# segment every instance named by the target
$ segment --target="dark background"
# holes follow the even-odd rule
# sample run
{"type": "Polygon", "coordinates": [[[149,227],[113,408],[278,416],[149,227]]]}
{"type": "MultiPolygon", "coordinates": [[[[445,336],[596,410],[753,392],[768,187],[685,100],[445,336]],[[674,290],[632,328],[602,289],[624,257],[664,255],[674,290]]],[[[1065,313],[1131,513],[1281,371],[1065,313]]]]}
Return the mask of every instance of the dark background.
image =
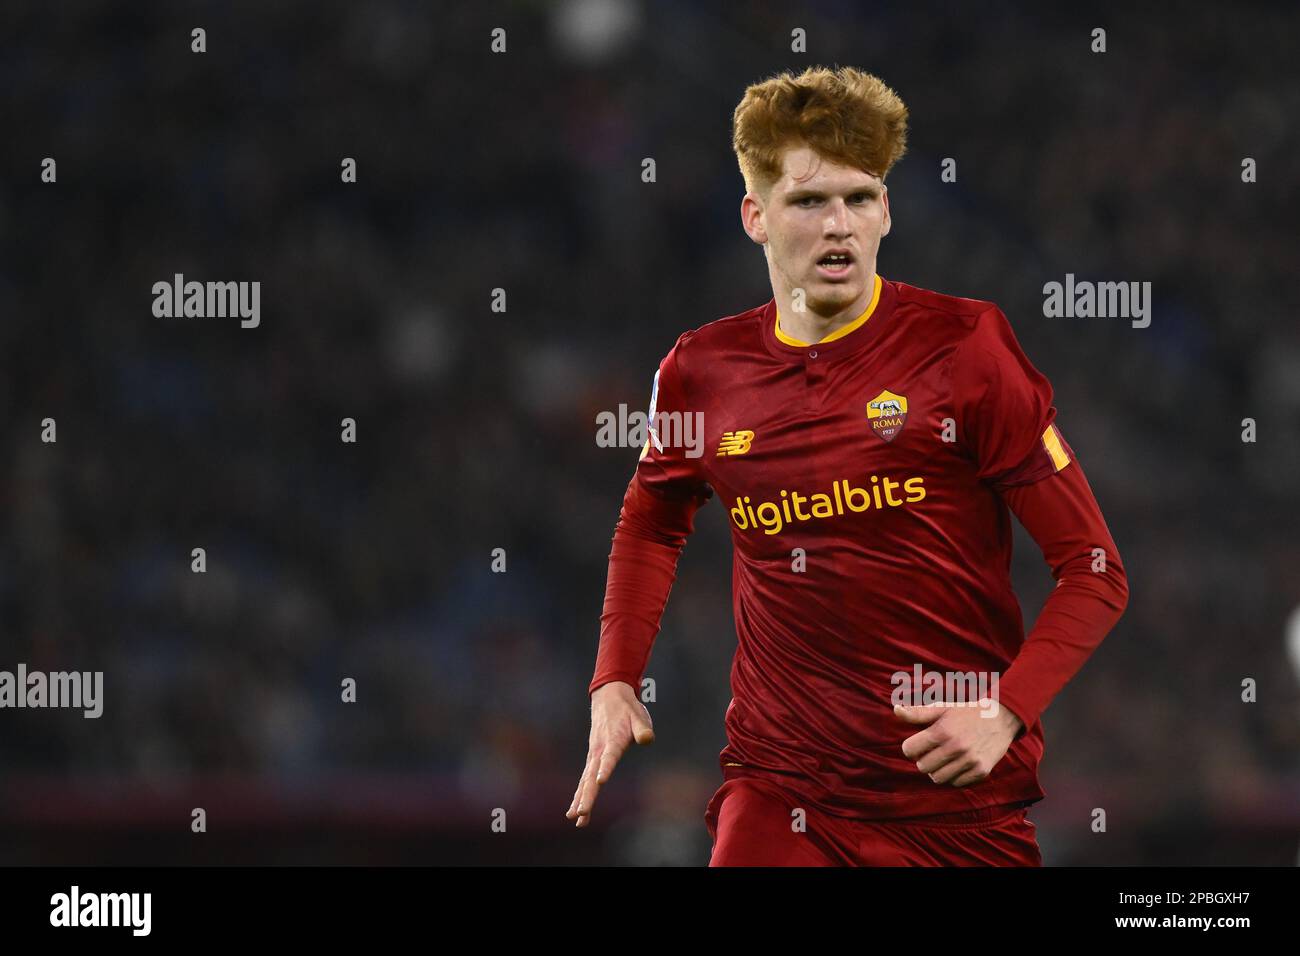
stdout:
{"type": "MultiPolygon", "coordinates": [[[[597,412],[646,406],[653,370],[680,333],[771,298],[763,254],[740,230],[741,180],[729,147],[731,113],[747,85],[786,68],[850,64],[882,76],[911,109],[910,151],[888,178],[894,227],[878,258],[884,277],[1001,305],[1029,356],[1054,384],[1060,425],[1085,468],[1127,566],[1132,600],[1122,621],[1046,713],[1045,801],[1032,810],[1047,864],[1295,863],[1300,842],[1300,653],[1286,655],[1287,619],[1300,602],[1300,377],[1297,8],[1235,4],[1064,12],[994,5],[585,1],[578,3],[65,3],[0,7],[0,669],[104,670],[104,716],[88,721],[77,711],[0,711],[0,863],[707,863],[703,808],[718,782],[733,633],[727,519],[711,502],[684,553],[654,655],[656,745],[627,756],[582,832],[564,819],[587,750],[588,697],[611,533],[639,449],[596,446],[597,412]],[[188,279],[262,282],[261,327],[221,318],[155,319],[151,286],[180,272],[188,279]],[[1043,318],[1042,285],[1065,277],[1153,283],[1154,320],[1043,318]],[[359,182],[340,183],[342,157],[357,159],[359,182]],[[792,28],[807,29],[808,54],[790,53],[792,28]],[[958,182],[940,182],[941,158],[958,159],[958,182]],[[58,160],[58,184],[39,182],[44,157],[58,160]],[[358,420],[357,444],[340,442],[342,417],[358,420]],[[190,572],[191,548],[207,548],[208,572],[190,572]],[[207,810],[208,833],[190,833],[191,808],[207,810]],[[192,27],[207,29],[207,53],[190,53],[192,27]],[[1241,183],[1242,158],[1258,161],[1258,183],[1241,183]],[[358,702],[340,702],[342,678],[357,679],[358,702]],[[40,442],[42,418],[57,420],[57,444],[40,442]],[[492,28],[507,29],[507,53],[490,52],[492,28]],[[492,549],[506,548],[508,572],[490,573],[492,549]],[[1107,833],[1090,831],[1092,808],[1107,809],[1107,833]],[[1108,53],[1089,51],[1096,26],[1107,29],[1108,53]],[[490,832],[492,809],[507,810],[507,833],[490,832]],[[641,182],[642,158],[656,159],[658,182],[641,182]],[[1258,441],[1241,442],[1242,418],[1258,421],[1258,441]],[[1258,702],[1241,702],[1242,679],[1258,681],[1258,702]],[[489,309],[496,287],[508,291],[506,314],[489,309]]],[[[1053,584],[1036,546],[1019,528],[1014,578],[1030,625],[1053,584]]]]}

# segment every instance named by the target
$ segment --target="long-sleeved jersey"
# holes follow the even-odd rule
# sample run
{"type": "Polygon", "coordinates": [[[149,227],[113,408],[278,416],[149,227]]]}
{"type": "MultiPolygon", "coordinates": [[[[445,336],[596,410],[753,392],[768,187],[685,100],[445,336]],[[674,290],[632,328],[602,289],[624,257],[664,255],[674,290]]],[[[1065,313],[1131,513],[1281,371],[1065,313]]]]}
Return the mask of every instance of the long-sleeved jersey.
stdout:
{"type": "Polygon", "coordinates": [[[1127,601],[1127,580],[1118,553],[1074,454],[1057,425],[1051,386],[1024,355],[1003,312],[989,302],[947,296],[876,276],[872,301],[861,316],[818,343],[799,343],[781,329],[775,301],[684,333],[658,367],[651,398],[652,432],[628,487],[614,537],[593,690],[612,679],[639,686],[684,543],[700,507],[716,495],[726,512],[734,544],[733,603],[737,640],[721,763],[724,774],[778,775],[783,784],[826,811],[865,819],[907,817],[1042,799],[1036,769],[1044,751],[1040,714],[1114,625],[1127,601]],[[997,700],[1025,724],[985,781],[961,788],[935,783],[902,753],[902,742],[924,728],[897,719],[892,704],[951,700],[954,690],[997,700]],[[1039,544],[1058,583],[1028,639],[1011,585],[1012,509],[1039,544]]]}

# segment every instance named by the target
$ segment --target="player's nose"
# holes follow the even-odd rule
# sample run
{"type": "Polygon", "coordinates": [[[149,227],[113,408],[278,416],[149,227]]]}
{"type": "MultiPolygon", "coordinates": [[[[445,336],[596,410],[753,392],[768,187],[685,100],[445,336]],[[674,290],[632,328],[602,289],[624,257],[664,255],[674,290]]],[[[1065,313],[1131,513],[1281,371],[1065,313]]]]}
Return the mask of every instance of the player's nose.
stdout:
{"type": "Polygon", "coordinates": [[[846,204],[842,198],[838,197],[828,206],[825,222],[825,235],[830,236],[846,236],[851,230],[851,218],[846,204]]]}

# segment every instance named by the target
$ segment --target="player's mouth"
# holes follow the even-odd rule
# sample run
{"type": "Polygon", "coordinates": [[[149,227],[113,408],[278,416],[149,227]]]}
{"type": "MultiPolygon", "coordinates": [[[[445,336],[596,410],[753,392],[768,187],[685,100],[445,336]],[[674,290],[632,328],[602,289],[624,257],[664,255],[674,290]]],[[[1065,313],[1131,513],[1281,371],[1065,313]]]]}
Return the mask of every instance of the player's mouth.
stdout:
{"type": "Polygon", "coordinates": [[[846,250],[833,250],[818,260],[816,266],[819,276],[832,281],[841,280],[849,275],[855,261],[852,253],[846,250]]]}

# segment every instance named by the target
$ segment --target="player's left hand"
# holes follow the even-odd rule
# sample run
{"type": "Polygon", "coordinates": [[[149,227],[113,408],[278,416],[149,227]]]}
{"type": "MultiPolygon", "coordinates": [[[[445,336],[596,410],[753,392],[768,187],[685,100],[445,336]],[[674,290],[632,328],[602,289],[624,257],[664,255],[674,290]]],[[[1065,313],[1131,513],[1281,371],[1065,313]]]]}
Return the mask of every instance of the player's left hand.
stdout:
{"type": "Polygon", "coordinates": [[[1020,719],[1007,708],[983,698],[979,705],[935,705],[913,706],[895,705],[894,714],[908,723],[930,725],[908,738],[902,744],[903,753],[937,784],[963,787],[984,780],[1007,751],[1022,726],[1020,719]],[[994,716],[984,715],[995,707],[994,716]]]}

